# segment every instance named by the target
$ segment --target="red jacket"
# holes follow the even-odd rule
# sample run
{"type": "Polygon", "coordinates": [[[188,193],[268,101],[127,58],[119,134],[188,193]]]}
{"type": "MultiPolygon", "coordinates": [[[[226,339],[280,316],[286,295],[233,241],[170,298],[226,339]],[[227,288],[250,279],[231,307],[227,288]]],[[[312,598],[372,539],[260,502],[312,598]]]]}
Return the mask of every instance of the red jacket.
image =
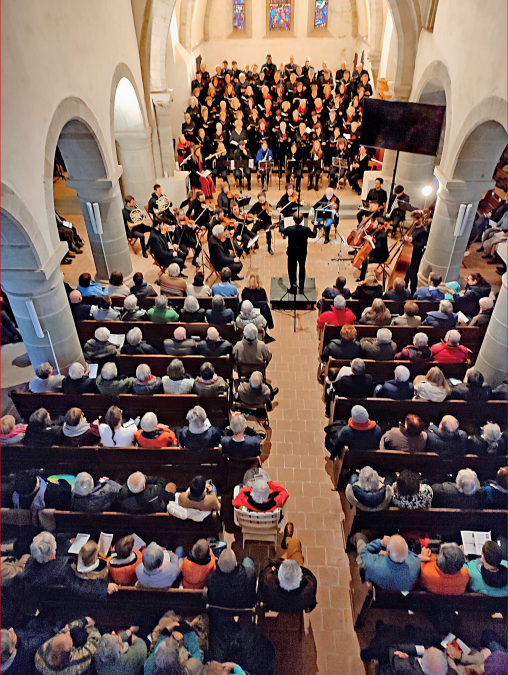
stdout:
{"type": "Polygon", "coordinates": [[[317,324],[318,328],[322,328],[326,324],[340,326],[348,324],[354,324],[356,320],[356,316],[350,309],[346,308],[340,310],[333,307],[331,309],[323,313],[318,317],[317,324]]]}
{"type": "Polygon", "coordinates": [[[468,360],[468,351],[466,347],[462,345],[451,346],[446,344],[443,340],[438,344],[432,345],[431,350],[434,361],[441,363],[462,363],[468,360]]]}
{"type": "Polygon", "coordinates": [[[249,499],[253,488],[250,486],[242,488],[237,496],[233,501],[233,506],[237,508],[243,507],[256,512],[270,512],[274,511],[278,508],[282,508],[289,495],[286,489],[279,484],[273,481],[268,481],[268,485],[270,488],[270,493],[269,500],[263,505],[256,506],[256,503],[251,499],[249,499]],[[258,508],[262,506],[266,508],[258,508]]]}

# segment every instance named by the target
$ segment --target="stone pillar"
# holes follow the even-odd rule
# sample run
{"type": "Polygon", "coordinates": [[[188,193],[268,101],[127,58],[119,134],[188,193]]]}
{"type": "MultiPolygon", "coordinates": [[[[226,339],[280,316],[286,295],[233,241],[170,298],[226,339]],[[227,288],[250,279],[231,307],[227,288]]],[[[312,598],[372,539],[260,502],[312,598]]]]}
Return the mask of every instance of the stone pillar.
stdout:
{"type": "Polygon", "coordinates": [[[149,127],[143,131],[123,132],[115,132],[115,139],[119,146],[120,160],[123,170],[122,180],[124,195],[130,194],[135,197],[137,204],[141,207],[146,205],[152,192],[156,177],[151,142],[151,130],[149,127]]]}
{"type": "Polygon", "coordinates": [[[420,268],[419,283],[425,285],[429,272],[436,272],[442,276],[444,282],[458,280],[461,267],[478,203],[484,193],[493,187],[493,180],[477,181],[463,181],[449,178],[443,174],[439,167],[435,167],[435,173],[440,185],[437,195],[437,201],[430,234],[424,257],[420,268]],[[453,237],[460,204],[472,204],[470,216],[461,236],[457,238],[453,237]]]}
{"type": "Polygon", "coordinates": [[[487,383],[494,387],[502,383],[507,378],[507,359],[506,361],[508,328],[507,325],[507,304],[508,300],[507,287],[507,274],[505,273],[502,278],[502,285],[485,335],[482,344],[475,366],[483,375],[487,383]]]}
{"type": "Polygon", "coordinates": [[[152,92],[150,96],[154,105],[157,127],[163,171],[168,173],[168,177],[173,177],[176,166],[172,131],[170,117],[171,95],[171,91],[166,92],[152,92]]]}
{"type": "Polygon", "coordinates": [[[423,209],[426,203],[428,208],[435,202],[435,179],[433,173],[435,160],[435,156],[422,155],[411,153],[400,152],[397,172],[396,183],[403,185],[405,191],[410,197],[411,204],[416,207],[423,209]],[[428,185],[433,186],[433,193],[426,199],[421,190],[428,185]]]}
{"type": "Polygon", "coordinates": [[[63,274],[59,265],[60,259],[59,255],[54,255],[45,269],[35,270],[2,270],[2,286],[8,297],[31,362],[34,368],[47,361],[56,366],[53,350],[60,370],[65,370],[74,362],[78,361],[85,365],[82,351],[65,289],[63,283],[63,274]],[[31,300],[43,331],[47,331],[42,338],[37,337],[26,303],[31,300]]]}
{"type": "Polygon", "coordinates": [[[374,50],[370,51],[369,49],[368,57],[370,62],[373,79],[373,88],[377,86],[377,82],[379,73],[379,69],[381,58],[381,53],[374,50]]]}
{"type": "Polygon", "coordinates": [[[74,188],[80,201],[97,272],[96,279],[103,284],[108,282],[110,273],[117,270],[123,273],[124,281],[127,285],[132,279],[133,274],[132,263],[129,251],[122,214],[123,203],[118,181],[122,171],[120,166],[115,176],[109,179],[85,180],[74,180],[70,178],[65,182],[69,187],[74,188]],[[102,222],[103,234],[96,234],[92,226],[86,202],[98,203],[102,222]]]}

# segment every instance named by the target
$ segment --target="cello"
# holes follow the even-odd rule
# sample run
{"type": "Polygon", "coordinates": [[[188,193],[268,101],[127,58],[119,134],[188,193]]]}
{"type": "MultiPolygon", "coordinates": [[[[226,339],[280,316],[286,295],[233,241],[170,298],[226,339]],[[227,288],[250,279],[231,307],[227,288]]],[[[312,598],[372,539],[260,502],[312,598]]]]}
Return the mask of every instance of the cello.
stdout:
{"type": "Polygon", "coordinates": [[[366,236],[368,234],[374,229],[375,225],[374,213],[370,213],[369,215],[364,218],[356,229],[351,231],[347,238],[347,244],[351,246],[356,248],[362,246],[366,236]]]}
{"type": "MultiPolygon", "coordinates": [[[[352,262],[352,266],[356,268],[356,269],[360,269],[365,260],[366,260],[375,247],[375,243],[373,239],[369,234],[365,234],[364,237],[363,245],[361,246],[352,262]]],[[[390,225],[387,221],[386,221],[381,229],[388,230],[390,225]]]]}
{"type": "Polygon", "coordinates": [[[411,236],[413,232],[420,223],[427,227],[430,210],[428,209],[423,211],[423,215],[414,220],[400,244],[398,249],[392,257],[388,264],[392,263],[395,259],[395,264],[388,280],[388,289],[393,288],[393,284],[396,278],[400,277],[405,278],[407,272],[409,268],[411,261],[413,246],[411,242],[407,241],[407,238],[411,236]]]}

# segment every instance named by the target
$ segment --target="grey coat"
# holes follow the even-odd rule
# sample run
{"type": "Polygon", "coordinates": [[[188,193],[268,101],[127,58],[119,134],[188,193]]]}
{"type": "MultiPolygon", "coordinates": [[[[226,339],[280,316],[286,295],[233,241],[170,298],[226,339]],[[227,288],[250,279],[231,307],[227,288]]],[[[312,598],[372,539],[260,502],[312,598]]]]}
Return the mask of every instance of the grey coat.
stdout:
{"type": "Polygon", "coordinates": [[[108,478],[105,482],[99,482],[94,488],[90,494],[85,496],[81,496],[73,493],[71,503],[71,510],[89,513],[101,513],[109,510],[112,505],[116,500],[117,495],[121,488],[120,484],[108,478]]]}

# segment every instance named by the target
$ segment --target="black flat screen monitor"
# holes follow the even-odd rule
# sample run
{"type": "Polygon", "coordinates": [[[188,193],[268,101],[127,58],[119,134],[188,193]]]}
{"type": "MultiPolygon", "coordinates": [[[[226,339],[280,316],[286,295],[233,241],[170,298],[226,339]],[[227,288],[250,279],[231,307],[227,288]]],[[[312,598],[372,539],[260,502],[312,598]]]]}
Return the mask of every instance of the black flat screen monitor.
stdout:
{"type": "Polygon", "coordinates": [[[360,142],[367,147],[386,149],[433,156],[437,154],[445,111],[444,106],[381,100],[377,99],[367,98],[364,105],[360,142]]]}

